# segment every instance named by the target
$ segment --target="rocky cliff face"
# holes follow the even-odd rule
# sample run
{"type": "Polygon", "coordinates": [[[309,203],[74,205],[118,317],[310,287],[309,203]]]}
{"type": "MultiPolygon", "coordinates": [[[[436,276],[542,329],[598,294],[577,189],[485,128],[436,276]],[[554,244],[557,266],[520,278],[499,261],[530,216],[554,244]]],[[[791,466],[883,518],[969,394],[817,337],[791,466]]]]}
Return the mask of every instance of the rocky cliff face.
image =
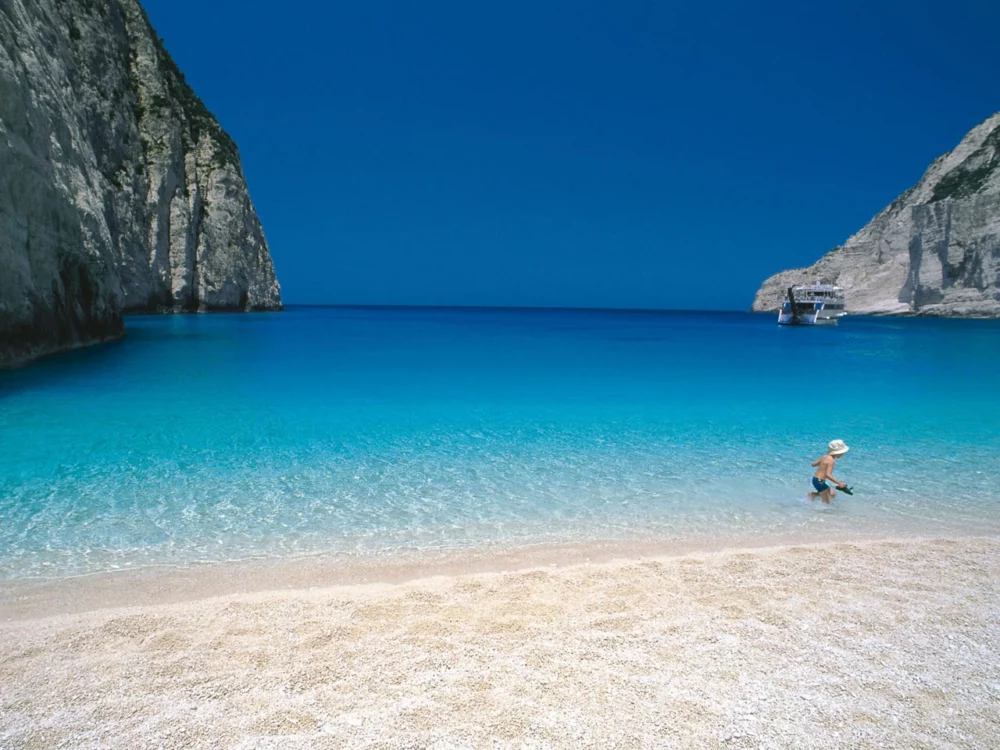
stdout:
{"type": "Polygon", "coordinates": [[[279,287],[258,217],[249,198],[236,146],[186,83],[136,0],[0,0],[0,366],[15,364],[41,354],[123,335],[122,313],[145,311],[271,310],[281,308],[279,287]]]}
{"type": "Polygon", "coordinates": [[[1000,317],[1000,112],[969,132],[955,150],[935,160],[915,187],[905,192],[842,246],[832,250],[811,267],[781,272],[765,281],[752,304],[755,311],[777,310],[790,285],[820,281],[844,286],[848,312],[879,314],[913,314],[964,317],[1000,317]]]}

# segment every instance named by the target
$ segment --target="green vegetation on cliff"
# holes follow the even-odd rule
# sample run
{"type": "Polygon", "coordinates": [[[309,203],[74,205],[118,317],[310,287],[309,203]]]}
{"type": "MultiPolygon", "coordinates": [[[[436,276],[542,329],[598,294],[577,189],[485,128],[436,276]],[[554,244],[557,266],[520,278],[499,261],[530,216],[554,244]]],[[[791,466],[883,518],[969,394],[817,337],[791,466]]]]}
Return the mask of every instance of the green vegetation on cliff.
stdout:
{"type": "Polygon", "coordinates": [[[952,198],[955,199],[968,197],[981,191],[993,173],[1000,169],[1000,127],[987,136],[980,148],[971,155],[958,167],[949,173],[934,187],[931,202],[952,198]]]}

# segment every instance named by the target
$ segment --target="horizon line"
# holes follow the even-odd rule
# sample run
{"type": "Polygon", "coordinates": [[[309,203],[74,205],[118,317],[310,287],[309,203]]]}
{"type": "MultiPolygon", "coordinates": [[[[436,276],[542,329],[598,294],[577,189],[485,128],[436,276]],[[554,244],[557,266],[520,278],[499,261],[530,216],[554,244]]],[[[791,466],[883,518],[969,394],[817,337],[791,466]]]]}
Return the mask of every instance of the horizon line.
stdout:
{"type": "Polygon", "coordinates": [[[585,312],[671,313],[747,313],[760,314],[748,309],[663,308],[597,307],[573,306],[499,305],[452,305],[386,304],[334,303],[283,303],[283,308],[313,308],[411,310],[465,310],[520,311],[585,312]]]}

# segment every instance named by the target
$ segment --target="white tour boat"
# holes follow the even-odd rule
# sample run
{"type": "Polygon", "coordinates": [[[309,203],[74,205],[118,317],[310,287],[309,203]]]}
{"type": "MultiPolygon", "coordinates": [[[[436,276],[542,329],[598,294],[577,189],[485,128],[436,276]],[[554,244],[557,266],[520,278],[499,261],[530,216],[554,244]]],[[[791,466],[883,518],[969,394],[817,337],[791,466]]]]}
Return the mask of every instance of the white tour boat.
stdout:
{"type": "Polygon", "coordinates": [[[787,297],[779,311],[778,321],[779,325],[836,325],[838,319],[846,314],[843,289],[837,286],[816,283],[811,285],[801,285],[788,288],[787,297]]]}

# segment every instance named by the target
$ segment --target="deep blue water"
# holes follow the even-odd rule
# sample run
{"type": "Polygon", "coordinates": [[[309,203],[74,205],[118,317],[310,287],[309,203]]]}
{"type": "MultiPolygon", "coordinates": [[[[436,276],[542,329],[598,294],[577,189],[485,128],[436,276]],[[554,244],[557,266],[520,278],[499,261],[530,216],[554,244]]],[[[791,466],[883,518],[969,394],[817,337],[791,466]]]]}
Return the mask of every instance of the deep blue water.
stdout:
{"type": "Polygon", "coordinates": [[[293,308],[281,314],[138,317],[129,319],[125,341],[47,359],[21,370],[0,372],[0,579],[58,576],[120,567],[325,552],[366,553],[583,540],[795,536],[799,534],[992,534],[1000,531],[1000,322],[849,317],[834,329],[778,328],[772,316],[727,313],[293,308]],[[836,471],[857,490],[826,508],[805,501],[811,463],[834,437],[853,446],[836,471]]]}

